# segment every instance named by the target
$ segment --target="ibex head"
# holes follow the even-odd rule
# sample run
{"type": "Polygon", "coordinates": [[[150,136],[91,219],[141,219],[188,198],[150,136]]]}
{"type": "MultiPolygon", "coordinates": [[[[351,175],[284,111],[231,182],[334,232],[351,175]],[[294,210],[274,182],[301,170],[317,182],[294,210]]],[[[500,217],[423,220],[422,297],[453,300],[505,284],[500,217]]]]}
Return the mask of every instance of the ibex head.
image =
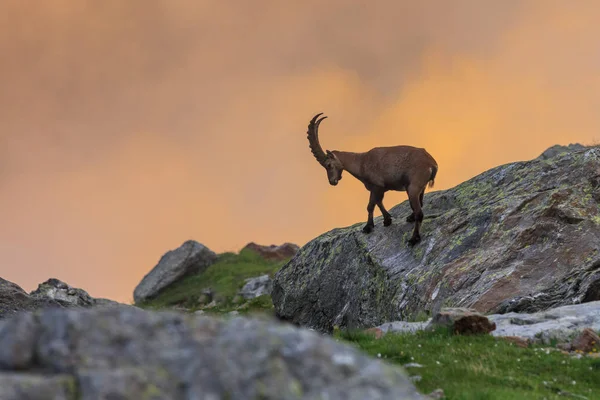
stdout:
{"type": "Polygon", "coordinates": [[[307,132],[308,136],[309,146],[313,155],[320,164],[326,169],[329,182],[334,187],[342,179],[343,165],[336,155],[332,152],[328,150],[324,152],[320,145],[318,138],[318,127],[323,120],[327,118],[326,116],[316,120],[323,113],[319,113],[310,121],[307,132]]]}

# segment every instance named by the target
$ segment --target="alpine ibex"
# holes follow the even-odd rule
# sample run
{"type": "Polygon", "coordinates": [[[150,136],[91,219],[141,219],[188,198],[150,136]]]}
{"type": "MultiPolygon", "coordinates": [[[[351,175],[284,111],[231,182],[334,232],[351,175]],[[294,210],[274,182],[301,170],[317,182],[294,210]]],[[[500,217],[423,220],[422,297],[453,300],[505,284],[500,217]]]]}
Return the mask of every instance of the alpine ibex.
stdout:
{"type": "Polygon", "coordinates": [[[370,233],[374,230],[373,212],[377,204],[384,218],[383,226],[390,226],[392,222],[392,217],[383,205],[384,193],[390,190],[401,191],[406,191],[413,213],[406,218],[406,222],[415,222],[412,236],[407,242],[413,247],[420,239],[420,226],[423,220],[423,213],[422,209],[424,192],[428,182],[429,187],[433,187],[438,166],[435,160],[425,149],[408,146],[378,147],[362,153],[340,151],[334,150],[324,152],[320,145],[318,137],[318,129],[320,124],[327,116],[317,119],[323,113],[319,113],[310,121],[307,131],[310,149],[318,162],[326,169],[329,183],[335,187],[342,178],[342,171],[346,171],[364,184],[371,196],[367,207],[368,220],[363,229],[363,233],[370,233]]]}

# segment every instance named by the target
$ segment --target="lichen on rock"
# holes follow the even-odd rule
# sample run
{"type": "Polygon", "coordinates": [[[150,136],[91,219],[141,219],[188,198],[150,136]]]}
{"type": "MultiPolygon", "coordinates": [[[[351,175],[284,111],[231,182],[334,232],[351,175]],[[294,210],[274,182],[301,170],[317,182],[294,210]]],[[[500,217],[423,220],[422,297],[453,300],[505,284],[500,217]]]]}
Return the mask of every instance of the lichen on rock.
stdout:
{"type": "Polygon", "coordinates": [[[431,315],[443,307],[467,307],[483,313],[532,312],[562,305],[600,300],[600,147],[573,147],[550,152],[532,160],[502,165],[487,171],[453,188],[424,194],[425,219],[422,228],[422,242],[410,248],[404,239],[412,231],[412,225],[404,220],[412,212],[406,201],[389,210],[395,220],[390,227],[383,227],[381,215],[375,219],[376,229],[367,236],[361,232],[361,223],[327,232],[307,243],[274,277],[272,297],[277,314],[281,319],[329,333],[335,325],[351,328],[368,328],[389,321],[410,320],[423,313],[431,315]]]}

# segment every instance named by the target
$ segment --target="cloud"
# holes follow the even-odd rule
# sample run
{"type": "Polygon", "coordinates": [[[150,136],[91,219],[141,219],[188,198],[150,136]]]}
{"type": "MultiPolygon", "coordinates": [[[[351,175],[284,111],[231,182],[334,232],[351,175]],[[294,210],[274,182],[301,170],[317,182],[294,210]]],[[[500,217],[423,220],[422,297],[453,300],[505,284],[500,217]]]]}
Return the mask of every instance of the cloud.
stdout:
{"type": "MultiPolygon", "coordinates": [[[[309,151],[305,133],[309,119],[319,111],[330,117],[322,124],[321,139],[325,148],[361,151],[378,145],[409,144],[426,147],[441,164],[435,189],[447,188],[499,163],[534,157],[551,144],[595,141],[600,126],[596,47],[598,6],[593,2],[509,1],[497,2],[459,1],[391,2],[342,1],[285,3],[267,0],[222,2],[214,1],[57,1],[32,5],[15,0],[0,4],[0,65],[4,90],[0,94],[1,145],[0,200],[0,275],[29,289],[51,276],[89,290],[92,295],[129,300],[136,284],[166,251],[193,237],[217,251],[237,250],[250,240],[265,243],[304,242],[331,228],[365,220],[368,195],[360,183],[349,178],[333,189],[309,151]]],[[[399,192],[385,195],[388,208],[406,197],[399,192]]]]}

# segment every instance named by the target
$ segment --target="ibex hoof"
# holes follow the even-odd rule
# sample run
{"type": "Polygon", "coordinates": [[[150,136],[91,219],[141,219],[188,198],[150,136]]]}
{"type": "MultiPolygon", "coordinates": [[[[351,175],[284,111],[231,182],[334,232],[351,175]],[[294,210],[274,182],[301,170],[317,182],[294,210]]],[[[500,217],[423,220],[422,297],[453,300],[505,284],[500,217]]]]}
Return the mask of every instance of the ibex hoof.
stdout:
{"type": "Polygon", "coordinates": [[[386,227],[390,226],[392,223],[392,218],[384,218],[383,225],[386,227]]]}
{"type": "Polygon", "coordinates": [[[374,228],[373,225],[365,225],[362,230],[364,232],[362,233],[368,234],[372,232],[374,228]]]}
{"type": "Polygon", "coordinates": [[[413,214],[409,215],[406,219],[406,221],[410,223],[415,222],[415,216],[416,215],[413,214]]]}
{"type": "Polygon", "coordinates": [[[411,246],[413,246],[420,242],[421,238],[420,236],[414,236],[410,239],[408,240],[408,244],[411,246]]]}

